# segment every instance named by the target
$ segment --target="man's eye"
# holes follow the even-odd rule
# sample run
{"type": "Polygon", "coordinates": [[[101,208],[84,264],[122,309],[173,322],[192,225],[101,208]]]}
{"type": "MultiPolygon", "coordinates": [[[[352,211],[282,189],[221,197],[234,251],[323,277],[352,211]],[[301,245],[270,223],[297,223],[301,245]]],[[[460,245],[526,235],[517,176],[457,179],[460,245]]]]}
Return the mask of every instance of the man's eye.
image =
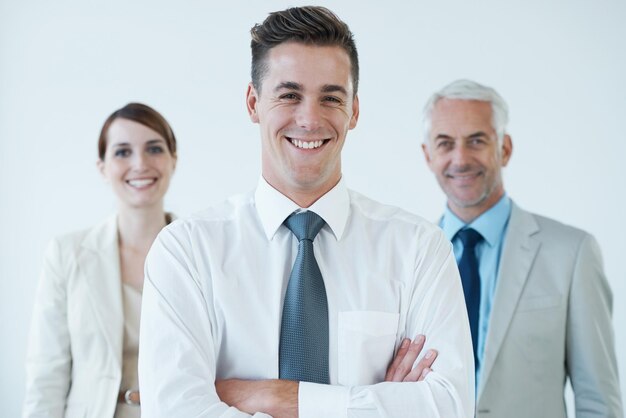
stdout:
{"type": "Polygon", "coordinates": [[[448,149],[452,147],[453,145],[452,141],[441,141],[437,143],[437,148],[444,149],[448,149]]]}
{"type": "Polygon", "coordinates": [[[296,94],[292,93],[287,93],[280,96],[280,98],[284,100],[294,100],[298,99],[298,96],[296,94]]]}
{"type": "Polygon", "coordinates": [[[327,102],[335,104],[340,104],[342,103],[341,99],[338,98],[333,96],[326,96],[325,98],[324,96],[324,101],[327,102]]]}
{"type": "Polygon", "coordinates": [[[115,157],[128,157],[130,154],[131,153],[129,149],[123,148],[119,148],[121,149],[117,149],[114,154],[115,157]]]}

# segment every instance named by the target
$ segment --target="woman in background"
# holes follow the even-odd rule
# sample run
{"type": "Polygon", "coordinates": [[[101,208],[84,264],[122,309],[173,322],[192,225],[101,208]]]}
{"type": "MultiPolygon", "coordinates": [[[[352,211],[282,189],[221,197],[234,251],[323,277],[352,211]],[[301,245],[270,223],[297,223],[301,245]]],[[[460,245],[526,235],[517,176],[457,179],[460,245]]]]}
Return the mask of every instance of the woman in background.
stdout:
{"type": "Polygon", "coordinates": [[[52,241],[45,255],[42,273],[37,292],[26,362],[26,389],[23,417],[74,417],[115,418],[140,417],[137,362],[143,269],[146,254],[160,230],[171,221],[171,215],[163,211],[164,197],[176,164],[176,139],[167,121],[153,109],[140,103],[130,103],[109,116],[102,128],[98,144],[99,158],[97,166],[105,180],[110,184],[117,199],[117,214],[102,223],[87,230],[63,236],[52,241]]]}

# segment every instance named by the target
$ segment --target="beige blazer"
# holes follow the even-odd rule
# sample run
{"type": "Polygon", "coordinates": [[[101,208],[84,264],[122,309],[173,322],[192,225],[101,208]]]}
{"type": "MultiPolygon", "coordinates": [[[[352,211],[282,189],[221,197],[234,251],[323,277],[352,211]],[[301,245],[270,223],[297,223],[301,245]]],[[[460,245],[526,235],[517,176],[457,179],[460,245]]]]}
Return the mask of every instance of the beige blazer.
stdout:
{"type": "Polygon", "coordinates": [[[68,418],[81,417],[107,418],[114,416],[121,379],[123,335],[123,311],[116,216],[88,230],[75,233],[53,240],[46,251],[33,314],[26,364],[26,390],[23,413],[23,417],[64,417],[68,418]]]}
{"type": "Polygon", "coordinates": [[[586,232],[525,211],[513,204],[507,235],[503,246],[499,273],[484,354],[481,383],[477,391],[477,417],[538,418],[565,418],[564,385],[568,376],[571,380],[575,395],[576,417],[623,417],[611,320],[612,294],[604,274],[600,251],[595,239],[586,232]]]}

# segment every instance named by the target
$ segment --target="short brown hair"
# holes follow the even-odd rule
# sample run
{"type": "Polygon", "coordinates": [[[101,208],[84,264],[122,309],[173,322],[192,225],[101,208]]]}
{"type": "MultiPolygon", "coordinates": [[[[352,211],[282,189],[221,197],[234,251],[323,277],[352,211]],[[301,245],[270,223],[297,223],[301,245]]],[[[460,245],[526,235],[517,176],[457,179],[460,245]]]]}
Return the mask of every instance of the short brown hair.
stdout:
{"type": "Polygon", "coordinates": [[[340,46],[348,53],[351,64],[351,72],[355,96],[358,89],[359,73],[358,54],[352,33],[347,24],[339,19],[333,12],[326,8],[317,6],[287,8],[286,10],[271,13],[262,24],[257,24],[250,30],[252,38],[251,44],[252,56],[251,75],[254,88],[259,92],[261,91],[261,82],[268,70],[266,60],[267,55],[270,49],[283,43],[292,41],[308,45],[325,46],[340,46]]]}
{"type": "Polygon", "coordinates": [[[133,121],[143,125],[153,130],[162,136],[165,141],[169,151],[176,158],[176,148],[177,144],[175,136],[171,127],[164,117],[158,112],[152,108],[144,104],[138,103],[129,103],[111,114],[105,121],[101,130],[98,142],[98,152],[100,160],[104,161],[108,138],[107,138],[109,127],[116,119],[121,118],[133,121]]]}

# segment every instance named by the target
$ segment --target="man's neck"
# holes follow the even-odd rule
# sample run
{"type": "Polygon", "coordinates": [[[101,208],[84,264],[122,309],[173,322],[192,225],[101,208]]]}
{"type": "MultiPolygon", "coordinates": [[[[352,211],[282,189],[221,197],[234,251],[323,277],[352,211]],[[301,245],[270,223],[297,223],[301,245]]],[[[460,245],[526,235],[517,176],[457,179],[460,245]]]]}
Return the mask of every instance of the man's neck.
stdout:
{"type": "Polygon", "coordinates": [[[456,205],[448,199],[448,207],[452,213],[462,220],[465,224],[469,224],[486,212],[498,203],[504,194],[504,189],[500,189],[498,192],[494,193],[482,202],[480,204],[464,207],[456,205]]]}
{"type": "Polygon", "coordinates": [[[292,201],[301,208],[308,208],[337,185],[341,179],[341,177],[335,181],[315,188],[300,188],[282,187],[274,184],[264,176],[265,181],[272,187],[292,201]]]}

